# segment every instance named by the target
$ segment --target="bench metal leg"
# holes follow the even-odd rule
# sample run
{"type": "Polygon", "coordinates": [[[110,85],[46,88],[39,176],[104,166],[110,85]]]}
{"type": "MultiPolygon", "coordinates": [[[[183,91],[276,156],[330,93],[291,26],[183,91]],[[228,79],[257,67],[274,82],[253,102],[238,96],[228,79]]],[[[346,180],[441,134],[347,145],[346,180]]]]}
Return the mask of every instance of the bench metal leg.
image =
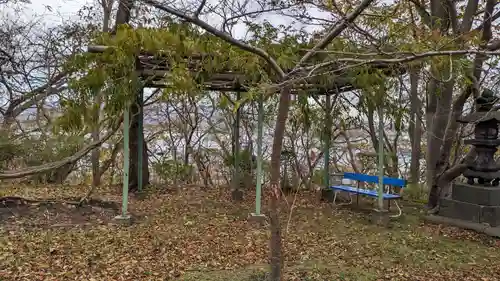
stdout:
{"type": "Polygon", "coordinates": [[[352,204],[352,200],[353,202],[351,194],[349,194],[350,202],[346,203],[342,203],[336,204],[336,200],[337,194],[341,191],[335,191],[334,196],[333,205],[339,206],[348,205],[352,204]]]}
{"type": "Polygon", "coordinates": [[[396,215],[391,215],[390,217],[396,218],[401,216],[402,214],[402,210],[399,205],[396,199],[395,202],[394,200],[396,206],[398,210],[398,214],[396,215]]]}

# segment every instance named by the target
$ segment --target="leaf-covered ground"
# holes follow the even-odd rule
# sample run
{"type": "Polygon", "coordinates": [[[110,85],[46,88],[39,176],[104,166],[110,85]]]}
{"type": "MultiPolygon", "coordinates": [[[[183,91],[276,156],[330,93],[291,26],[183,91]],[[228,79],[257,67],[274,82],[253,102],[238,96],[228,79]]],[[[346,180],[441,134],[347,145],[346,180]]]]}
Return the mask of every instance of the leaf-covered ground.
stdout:
{"type": "MultiPolygon", "coordinates": [[[[196,187],[187,187],[174,191],[156,190],[143,200],[131,199],[131,211],[137,219],[131,226],[122,226],[112,223],[116,210],[100,206],[85,206],[75,220],[76,210],[68,205],[56,203],[50,205],[36,204],[21,213],[10,207],[12,215],[0,221],[0,280],[103,280],[210,280],[217,281],[262,280],[268,259],[268,229],[246,222],[247,214],[253,210],[253,194],[248,194],[244,203],[236,204],[231,202],[225,189],[204,191],[196,187]]],[[[298,195],[291,217],[289,211],[293,196],[282,204],[286,275],[288,280],[471,280],[500,280],[500,247],[496,240],[470,232],[454,228],[422,224],[412,208],[407,208],[407,215],[392,223],[390,229],[379,227],[368,222],[365,214],[344,209],[332,209],[331,205],[320,203],[313,194],[298,195]]],[[[85,188],[67,187],[17,187],[1,187],[0,196],[15,195],[30,198],[68,198],[85,194],[85,188]]],[[[105,188],[93,196],[102,200],[120,202],[119,188],[105,188]]]]}

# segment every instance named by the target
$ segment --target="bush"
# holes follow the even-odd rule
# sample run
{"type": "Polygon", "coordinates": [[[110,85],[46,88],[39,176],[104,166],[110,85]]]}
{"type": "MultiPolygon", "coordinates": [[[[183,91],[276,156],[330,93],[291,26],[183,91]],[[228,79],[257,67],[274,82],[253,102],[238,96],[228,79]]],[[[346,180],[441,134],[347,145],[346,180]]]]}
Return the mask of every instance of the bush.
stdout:
{"type": "MultiPolygon", "coordinates": [[[[249,149],[241,149],[239,156],[239,184],[240,188],[251,188],[254,184],[253,170],[257,169],[256,168],[256,158],[254,157],[249,149]]],[[[226,166],[231,168],[235,167],[235,155],[230,155],[225,157],[224,162],[226,166]]]]}
{"type": "Polygon", "coordinates": [[[154,164],[153,167],[154,172],[159,176],[162,181],[169,182],[175,182],[178,180],[187,182],[189,181],[195,170],[194,166],[190,164],[186,165],[185,166],[183,162],[172,159],[168,159],[164,157],[154,164]]]}
{"type": "Polygon", "coordinates": [[[407,200],[425,203],[427,199],[428,191],[427,187],[425,184],[417,183],[409,183],[405,189],[403,190],[404,196],[404,198],[409,199],[407,200]]]}
{"type": "MultiPolygon", "coordinates": [[[[34,167],[58,161],[71,156],[80,150],[84,142],[84,137],[77,135],[57,135],[59,136],[43,137],[32,136],[20,139],[16,141],[4,139],[0,141],[0,165],[2,169],[22,169],[26,167],[34,167]]],[[[70,173],[74,170],[76,163],[71,163],[61,167],[61,168],[43,173],[35,174],[27,178],[26,181],[33,184],[40,183],[57,183],[61,184],[66,180],[70,173]]]]}

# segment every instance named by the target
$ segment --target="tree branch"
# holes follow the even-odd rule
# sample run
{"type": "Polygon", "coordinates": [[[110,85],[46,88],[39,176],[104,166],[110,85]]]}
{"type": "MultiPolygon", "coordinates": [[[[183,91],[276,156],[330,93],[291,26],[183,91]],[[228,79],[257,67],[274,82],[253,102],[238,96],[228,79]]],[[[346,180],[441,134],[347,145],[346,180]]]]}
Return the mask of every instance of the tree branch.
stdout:
{"type": "MultiPolygon", "coordinates": [[[[141,0],[145,3],[165,12],[172,14],[186,21],[194,24],[202,28],[213,35],[220,38],[225,41],[242,49],[257,55],[263,58],[273,69],[281,78],[285,77],[285,73],[278,64],[267,52],[262,49],[251,46],[243,42],[232,37],[228,34],[218,30],[204,21],[194,17],[188,15],[178,10],[161,4],[154,0],[141,0]]],[[[364,0],[367,1],[374,1],[372,0],[364,0]]]]}
{"type": "Polygon", "coordinates": [[[20,171],[9,171],[0,173],[0,180],[7,179],[12,179],[24,177],[36,174],[42,173],[60,168],[68,164],[74,163],[79,160],[92,150],[98,147],[107,140],[117,131],[121,123],[121,119],[120,122],[117,122],[109,133],[99,140],[91,143],[75,154],[69,157],[67,157],[59,161],[28,168],[20,171]]]}
{"type": "MultiPolygon", "coordinates": [[[[487,43],[491,40],[492,34],[492,16],[495,5],[496,0],[487,0],[485,9],[484,13],[483,26],[481,40],[483,42],[479,48],[485,48],[487,43]]],[[[487,57],[486,55],[482,54],[476,54],[475,61],[474,59],[473,65],[474,69],[472,71],[473,75],[477,81],[479,81],[482,73],[483,63],[487,57]]]]}
{"type": "Polygon", "coordinates": [[[447,0],[446,3],[448,11],[447,10],[449,17],[451,26],[454,34],[458,34],[459,33],[458,20],[457,12],[455,2],[452,0],[447,0]]]}
{"type": "Polygon", "coordinates": [[[469,0],[467,4],[460,29],[460,33],[464,34],[470,30],[474,21],[474,16],[478,8],[478,5],[479,1],[475,0],[469,0]]]}
{"type": "Polygon", "coordinates": [[[476,150],[473,148],[468,152],[466,156],[463,157],[459,164],[456,165],[445,171],[439,176],[438,185],[443,186],[449,184],[452,180],[456,178],[466,170],[467,166],[476,156],[476,150]]]}
{"type": "Polygon", "coordinates": [[[423,23],[428,26],[430,26],[432,21],[431,22],[431,17],[429,13],[421,3],[416,0],[409,0],[415,5],[415,9],[416,7],[418,13],[422,19],[423,23]]]}
{"type": "Polygon", "coordinates": [[[338,25],[332,26],[330,30],[326,36],[319,42],[314,46],[312,50],[311,50],[303,56],[297,65],[297,68],[301,66],[316,54],[317,51],[323,49],[345,29],[352,22],[375,0],[363,0],[357,8],[352,12],[345,17],[338,25]]]}
{"type": "Polygon", "coordinates": [[[234,22],[234,21],[244,17],[255,16],[259,14],[271,12],[275,12],[280,11],[291,8],[297,5],[298,4],[287,4],[287,6],[281,7],[282,6],[276,7],[272,7],[264,9],[256,10],[245,12],[241,14],[232,16],[224,20],[224,21],[222,25],[222,30],[225,30],[225,27],[230,23],[234,22]]]}
{"type": "Polygon", "coordinates": [[[5,111],[6,118],[4,120],[4,125],[9,124],[12,120],[14,118],[46,96],[59,92],[59,89],[53,89],[53,86],[64,83],[64,77],[69,74],[64,72],[56,75],[50,79],[50,81],[28,93],[24,94],[18,98],[12,100],[9,106],[5,111]],[[22,104],[30,100],[29,104],[23,105],[22,104]]]}
{"type": "Polygon", "coordinates": [[[123,141],[122,143],[123,137],[121,137],[116,143],[112,150],[110,157],[103,162],[99,170],[99,178],[101,178],[104,174],[111,166],[114,162],[118,153],[122,147],[123,143],[123,141]]]}
{"type": "Polygon", "coordinates": [[[196,11],[194,15],[194,18],[198,18],[206,4],[206,0],[202,0],[202,1],[196,11]]]}
{"type": "MultiPolygon", "coordinates": [[[[498,19],[500,18],[500,12],[496,12],[492,17],[491,15],[491,22],[493,22],[498,19]]],[[[483,29],[485,23],[484,22],[479,25],[479,26],[474,29],[475,31],[479,31],[483,29]]]]}
{"type": "MultiPolygon", "coordinates": [[[[500,51],[488,51],[469,49],[457,50],[433,51],[418,53],[414,53],[408,56],[399,58],[380,58],[370,59],[348,58],[338,58],[334,60],[325,62],[319,64],[298,69],[305,71],[311,70],[307,75],[284,81],[273,86],[270,88],[280,88],[284,86],[302,82],[303,83],[310,79],[327,75],[332,75],[344,73],[350,69],[370,65],[377,65],[382,66],[385,64],[403,64],[430,57],[443,56],[454,56],[471,54],[495,55],[500,56],[500,51]],[[328,71],[312,75],[312,72],[316,70],[338,64],[343,62],[346,63],[354,63],[354,64],[336,68],[328,71]]],[[[357,53],[359,54],[351,53],[351,55],[364,56],[372,57],[381,55],[381,53],[357,53]]],[[[412,53],[403,53],[395,52],[393,53],[382,53],[383,55],[390,56],[394,56],[404,54],[410,54],[412,53]]],[[[318,51],[324,53],[330,53],[345,54],[347,53],[332,51],[318,51]]]]}
{"type": "Polygon", "coordinates": [[[494,40],[486,46],[486,49],[490,51],[495,51],[499,49],[500,49],[500,41],[499,39],[495,39],[497,40],[494,40]]]}

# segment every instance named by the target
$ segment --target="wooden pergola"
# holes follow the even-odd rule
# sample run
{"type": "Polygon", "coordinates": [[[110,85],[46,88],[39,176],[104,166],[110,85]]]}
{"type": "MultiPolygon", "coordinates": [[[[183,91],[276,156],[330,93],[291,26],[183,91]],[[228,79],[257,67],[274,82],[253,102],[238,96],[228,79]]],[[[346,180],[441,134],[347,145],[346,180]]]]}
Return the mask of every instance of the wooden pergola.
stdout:
{"type": "MultiPolygon", "coordinates": [[[[230,92],[246,92],[248,89],[247,85],[252,82],[242,73],[229,70],[211,74],[205,73],[202,67],[202,60],[212,57],[212,55],[202,54],[186,57],[187,66],[193,73],[202,74],[206,74],[204,80],[200,81],[204,89],[211,91],[230,92]]],[[[136,65],[136,69],[137,75],[145,81],[145,87],[152,88],[166,88],[170,87],[168,81],[171,76],[171,67],[168,63],[168,60],[157,54],[144,51],[137,56],[136,65]]],[[[338,93],[356,90],[355,79],[347,73],[337,74],[333,82],[329,84],[320,83],[319,79],[313,80],[309,83],[295,83],[292,89],[296,95],[301,91],[309,95],[327,95],[333,92],[338,93]]],[[[88,46],[88,53],[103,53],[112,48],[107,46],[88,46]]],[[[381,63],[379,64],[372,64],[370,67],[374,69],[387,69],[389,74],[396,71],[389,69],[387,64],[381,63]]],[[[285,68],[285,72],[290,71],[285,68]]],[[[401,72],[401,69],[395,72],[401,72]]]]}
{"type": "MultiPolygon", "coordinates": [[[[342,73],[336,75],[332,82],[328,84],[313,80],[307,83],[293,84],[292,94],[305,94],[309,96],[314,96],[325,95],[325,108],[324,163],[326,171],[329,171],[329,161],[330,155],[332,119],[331,112],[331,96],[337,94],[354,90],[360,88],[356,84],[356,79],[352,73],[342,73]]],[[[235,92],[239,100],[242,92],[247,92],[250,81],[244,74],[228,70],[213,74],[204,73],[201,65],[201,61],[210,57],[210,55],[194,55],[186,58],[187,66],[196,74],[206,74],[200,83],[206,91],[235,92]]],[[[160,55],[143,51],[136,57],[136,72],[143,82],[145,88],[167,88],[171,86],[168,80],[171,76],[170,67],[167,60],[160,55]]],[[[256,195],[256,206],[255,215],[260,215],[261,188],[263,175],[262,166],[263,162],[262,158],[263,122],[264,111],[263,106],[263,93],[258,100],[258,117],[256,195]]],[[[130,120],[128,107],[124,113],[124,158],[123,201],[122,216],[127,216],[129,177],[128,173],[129,165],[129,134],[128,129],[130,120]]],[[[233,180],[235,191],[239,185],[239,159],[240,149],[239,138],[240,108],[236,111],[235,124],[235,132],[233,136],[235,161],[234,160],[233,180]]],[[[143,129],[142,118],[140,118],[139,132],[138,179],[138,190],[142,191],[142,157],[143,129]]],[[[382,69],[389,74],[396,73],[400,74],[405,71],[402,67],[394,71],[385,64],[370,66],[375,69],[382,69]]],[[[112,48],[107,46],[88,46],[88,53],[103,53],[112,48]]],[[[143,116],[142,91],[138,98],[141,117],[143,116]]],[[[325,186],[329,187],[329,175],[325,173],[325,186]]]]}

